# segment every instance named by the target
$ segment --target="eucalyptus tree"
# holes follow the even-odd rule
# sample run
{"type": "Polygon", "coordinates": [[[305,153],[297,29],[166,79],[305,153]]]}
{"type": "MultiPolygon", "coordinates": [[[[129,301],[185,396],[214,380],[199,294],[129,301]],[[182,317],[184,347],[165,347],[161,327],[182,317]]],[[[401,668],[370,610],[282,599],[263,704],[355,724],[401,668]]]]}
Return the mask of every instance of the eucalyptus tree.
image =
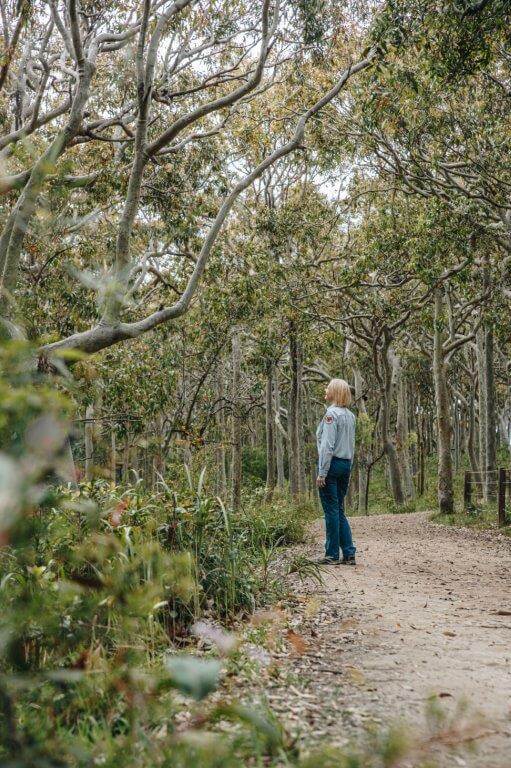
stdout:
{"type": "MultiPolygon", "coordinates": [[[[375,25],[374,36],[389,53],[382,65],[374,69],[364,85],[371,87],[372,98],[360,101],[360,111],[352,133],[368,151],[366,159],[380,178],[411,195],[437,198],[457,215],[466,215],[472,222],[474,233],[492,237],[496,252],[511,254],[511,204],[510,200],[511,116],[509,99],[511,54],[509,48],[510,5],[504,0],[480,3],[446,2],[439,16],[436,2],[417,3],[413,0],[400,0],[384,8],[375,25]]],[[[507,257],[502,264],[503,290],[508,291],[507,257]]]]}
{"type": "MultiPolygon", "coordinates": [[[[59,176],[63,155],[79,159],[81,150],[91,143],[106,142],[126,150],[113,154],[128,177],[114,209],[117,220],[113,254],[104,253],[109,273],[94,280],[100,299],[100,319],[90,330],[83,330],[44,347],[44,355],[71,348],[91,353],[142,334],[187,312],[223,225],[237,199],[266,170],[302,145],[307,123],[341,93],[351,76],[371,65],[376,53],[372,48],[354,60],[349,49],[335,52],[346,64],[337,79],[319,87],[298,90],[311,106],[298,105],[301,114],[295,123],[276,113],[274,117],[284,119],[283,142],[252,167],[234,175],[231,185],[200,232],[198,248],[191,256],[192,267],[172,304],[144,313],[143,301],[136,319],[126,322],[127,307],[136,291],[145,291],[148,262],[132,244],[134,228],[141,213],[144,185],[151,174],[189,146],[213,135],[227,136],[228,123],[236,110],[246,109],[250,101],[274,85],[285,59],[294,59],[302,44],[293,32],[292,10],[265,0],[255,9],[250,5],[233,8],[221,0],[164,2],[147,0],[139,4],[79,5],[79,0],[39,2],[32,11],[33,24],[27,28],[40,40],[39,26],[46,30],[42,44],[53,51],[51,65],[62,69],[69,105],[60,118],[35,129],[34,145],[38,149],[32,162],[4,180],[4,190],[21,188],[6,216],[0,243],[0,267],[3,317],[9,333],[16,331],[14,302],[26,235],[38,210],[40,198],[53,176],[59,176]],[[118,65],[123,75],[113,87],[105,73],[113,73],[118,65]],[[103,89],[95,87],[103,75],[103,89]]],[[[44,60],[39,78],[47,78],[44,60]]]]}
{"type": "MultiPolygon", "coordinates": [[[[416,264],[416,277],[428,287],[425,296],[434,296],[434,331],[429,342],[419,335],[416,339],[433,362],[436,399],[439,464],[439,506],[445,511],[452,511],[452,395],[449,389],[448,371],[455,350],[477,339],[478,358],[479,446],[481,468],[490,479],[495,469],[494,323],[486,306],[495,287],[505,297],[509,295],[509,226],[511,221],[509,162],[510,145],[509,78],[509,3],[446,3],[439,17],[435,2],[416,3],[412,0],[402,0],[385,7],[375,22],[374,35],[388,55],[359,85],[371,89],[371,98],[358,100],[360,110],[351,113],[351,148],[358,164],[359,194],[368,195],[375,186],[386,187],[394,199],[401,195],[424,201],[423,209],[434,228],[421,248],[431,264],[416,264]],[[472,291],[456,300],[449,286],[461,270],[461,275],[471,275],[472,291]],[[443,230],[439,237],[434,213],[444,208],[460,228],[456,234],[445,212],[443,230]],[[457,249],[459,264],[452,266],[451,249],[457,249]],[[479,284],[477,270],[486,275],[485,287],[479,284]]],[[[339,146],[346,147],[345,135],[338,139],[339,146]]],[[[329,134],[337,140],[334,124],[329,134]]],[[[377,241],[384,241],[380,230],[377,241]]],[[[490,482],[485,485],[488,497],[490,482]]]]}

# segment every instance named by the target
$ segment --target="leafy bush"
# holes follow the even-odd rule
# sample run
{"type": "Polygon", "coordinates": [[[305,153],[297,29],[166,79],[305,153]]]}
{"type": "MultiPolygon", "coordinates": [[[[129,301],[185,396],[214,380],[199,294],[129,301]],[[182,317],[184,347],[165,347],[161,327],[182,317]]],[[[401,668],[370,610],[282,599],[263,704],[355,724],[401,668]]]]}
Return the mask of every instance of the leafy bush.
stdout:
{"type": "Polygon", "coordinates": [[[175,717],[181,705],[172,690],[199,702],[218,685],[221,663],[177,654],[168,637],[184,636],[192,621],[204,613],[229,619],[241,610],[250,610],[268,584],[266,555],[258,557],[244,518],[234,519],[219,501],[202,496],[202,477],[197,487],[179,495],[163,483],[157,493],[148,494],[140,484],[120,490],[101,481],[65,491],[46,482],[57,474],[64,476],[68,429],[65,416],[72,408],[70,400],[45,384],[33,366],[33,351],[19,344],[2,349],[2,418],[3,451],[0,455],[0,608],[1,612],[0,753],[1,764],[22,766],[77,765],[237,765],[243,751],[267,753],[279,748],[266,735],[274,729],[267,717],[224,706],[196,716],[213,727],[216,719],[232,720],[245,726],[230,737],[203,731],[180,734],[175,717]]]}
{"type": "Polygon", "coordinates": [[[254,547],[258,548],[262,545],[290,545],[303,542],[305,537],[308,524],[318,516],[318,512],[312,502],[305,500],[298,502],[292,501],[286,496],[274,495],[271,502],[265,501],[265,489],[259,489],[251,494],[249,500],[244,506],[244,511],[241,516],[242,524],[245,525],[251,537],[254,547]]]}

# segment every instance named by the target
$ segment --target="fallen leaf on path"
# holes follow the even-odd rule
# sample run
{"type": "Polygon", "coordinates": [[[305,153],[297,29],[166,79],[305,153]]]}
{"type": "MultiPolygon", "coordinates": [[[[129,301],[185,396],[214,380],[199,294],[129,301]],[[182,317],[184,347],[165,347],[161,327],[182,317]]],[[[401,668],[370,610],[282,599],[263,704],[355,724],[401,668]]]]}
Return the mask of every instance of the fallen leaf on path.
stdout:
{"type": "Polygon", "coordinates": [[[448,630],[447,630],[443,632],[444,635],[450,637],[456,637],[456,633],[448,630]]]}
{"type": "Polygon", "coordinates": [[[294,650],[297,654],[301,655],[307,651],[309,646],[308,645],[304,638],[295,632],[293,630],[289,629],[286,634],[287,640],[292,646],[294,650]]]}
{"type": "Polygon", "coordinates": [[[438,692],[438,697],[441,698],[452,697],[452,694],[448,692],[440,692],[439,694],[438,692]]]}
{"type": "Polygon", "coordinates": [[[503,610],[497,610],[499,611],[495,612],[495,615],[506,616],[511,616],[511,611],[501,609],[503,610]]]}

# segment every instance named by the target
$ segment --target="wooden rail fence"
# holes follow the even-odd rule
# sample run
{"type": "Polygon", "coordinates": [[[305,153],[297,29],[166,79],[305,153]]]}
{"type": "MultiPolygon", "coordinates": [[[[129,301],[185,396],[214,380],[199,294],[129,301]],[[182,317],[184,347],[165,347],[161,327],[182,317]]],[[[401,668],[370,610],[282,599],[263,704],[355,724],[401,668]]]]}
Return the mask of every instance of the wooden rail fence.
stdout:
{"type": "Polygon", "coordinates": [[[486,496],[488,500],[496,497],[497,504],[498,526],[502,527],[511,522],[508,518],[506,512],[506,498],[509,499],[509,489],[511,485],[511,471],[505,468],[497,468],[499,469],[484,472],[474,471],[465,471],[464,478],[464,510],[468,512],[474,509],[476,505],[473,503],[474,491],[480,500],[486,496]]]}

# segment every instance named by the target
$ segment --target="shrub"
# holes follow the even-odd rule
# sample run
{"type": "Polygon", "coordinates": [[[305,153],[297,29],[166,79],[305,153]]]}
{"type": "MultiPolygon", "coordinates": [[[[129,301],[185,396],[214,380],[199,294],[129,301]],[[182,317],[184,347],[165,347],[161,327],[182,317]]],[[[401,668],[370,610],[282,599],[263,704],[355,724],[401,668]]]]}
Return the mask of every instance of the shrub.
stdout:
{"type": "MultiPolygon", "coordinates": [[[[32,350],[15,345],[2,351],[2,419],[3,451],[0,455],[0,557],[1,665],[0,688],[0,759],[3,764],[41,767],[51,765],[138,765],[235,766],[244,750],[263,754],[275,750],[264,734],[271,728],[266,718],[243,717],[240,711],[222,709],[222,717],[244,724],[245,732],[227,736],[202,731],[180,735],[174,715],[180,707],[171,690],[202,700],[216,685],[221,664],[186,656],[178,663],[164,663],[171,646],[168,635],[181,620],[185,629],[203,610],[226,618],[253,606],[265,581],[257,572],[256,551],[242,519],[233,519],[218,500],[203,497],[201,486],[180,495],[164,486],[152,495],[138,485],[124,489],[113,488],[103,481],[64,491],[46,482],[59,471],[66,449],[66,412],[72,409],[69,401],[42,382],[32,366],[32,350]],[[249,736],[259,730],[260,738],[249,736]]],[[[214,711],[200,716],[205,724],[215,722],[214,711]]]]}
{"type": "Polygon", "coordinates": [[[265,489],[260,489],[252,493],[241,515],[241,520],[250,535],[254,547],[273,545],[290,545],[299,543],[304,541],[307,525],[319,515],[312,502],[304,500],[298,503],[289,499],[288,497],[275,494],[271,502],[265,501],[265,489]]]}

